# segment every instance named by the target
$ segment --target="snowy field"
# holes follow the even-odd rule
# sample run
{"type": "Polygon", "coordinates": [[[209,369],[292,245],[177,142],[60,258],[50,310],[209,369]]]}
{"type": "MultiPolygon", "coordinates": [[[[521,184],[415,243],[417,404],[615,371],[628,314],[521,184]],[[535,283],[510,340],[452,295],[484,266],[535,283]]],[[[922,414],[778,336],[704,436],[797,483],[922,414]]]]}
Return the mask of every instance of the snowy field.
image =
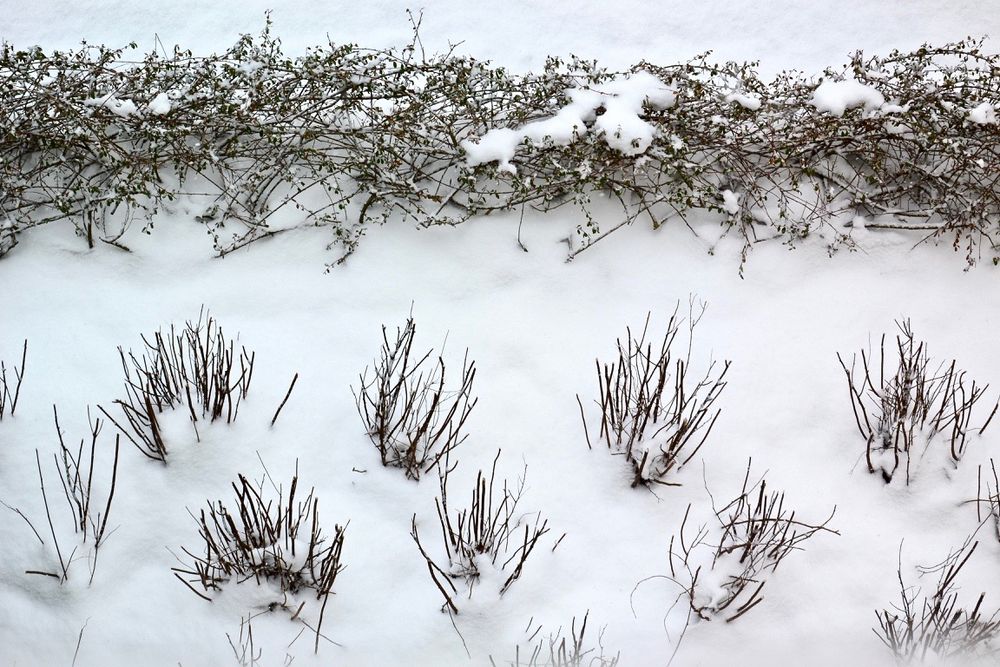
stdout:
{"type": "MultiPolygon", "coordinates": [[[[29,518],[0,506],[0,665],[239,665],[241,620],[250,617],[260,665],[501,665],[589,613],[585,647],[620,656],[620,665],[892,665],[892,655],[873,633],[877,612],[899,602],[898,574],[931,592],[938,574],[918,575],[972,538],[980,544],[957,580],[960,604],[971,607],[984,591],[983,616],[1000,607],[1000,542],[974,502],[1000,437],[1000,425],[969,437],[960,467],[953,466],[939,443],[912,456],[910,485],[869,474],[839,359],[895,339],[896,321],[908,318],[935,362],[953,360],[987,389],[980,424],[996,401],[1000,375],[995,332],[1000,320],[996,268],[986,261],[969,270],[947,244],[913,246],[918,236],[890,230],[856,230],[857,251],[828,256],[822,239],[809,239],[793,252],[777,243],[755,247],[741,275],[738,239],[722,239],[709,217],[652,229],[634,224],[567,263],[565,238],[581,223],[577,213],[489,216],[452,228],[372,227],[356,253],[327,273],[326,233],[307,229],[275,237],[219,260],[183,202],[148,235],[129,236],[130,254],[107,246],[91,250],[64,225],[32,229],[1,262],[0,356],[10,373],[28,339],[26,370],[16,413],[0,420],[0,500],[29,518]],[[425,548],[442,552],[434,498],[441,494],[433,471],[417,482],[382,464],[354,404],[360,373],[378,356],[384,324],[392,335],[412,311],[417,328],[414,351],[441,350],[455,379],[466,349],[477,368],[467,439],[454,450],[449,502],[467,503],[477,472],[497,464],[497,481],[525,479],[517,517],[533,525],[537,511],[549,526],[515,582],[499,597],[499,574],[485,574],[455,615],[448,614],[410,531],[414,514],[425,548]],[[233,424],[199,422],[197,437],[183,409],[165,413],[161,426],[171,449],[167,465],[147,459],[123,438],[107,536],[91,581],[90,545],[78,548],[66,582],[27,571],[59,572],[36,469],[37,450],[65,559],[75,545],[52,455],[58,449],[53,404],[67,444],[88,436],[87,415],[123,396],[123,374],[118,348],[141,350],[143,336],[196,318],[203,307],[255,357],[253,382],[233,424]],[[708,305],[693,335],[691,362],[702,373],[710,360],[731,360],[717,422],[697,455],[670,479],[682,485],[631,488],[632,469],[598,439],[596,359],[611,362],[617,338],[641,329],[648,312],[654,345],[679,302],[683,316],[692,297],[708,305]],[[312,601],[301,617],[268,608],[268,586],[228,585],[205,602],[172,572],[202,547],[194,517],[210,500],[231,503],[237,474],[287,484],[297,468],[301,493],[314,487],[325,533],[346,524],[342,561],[315,651],[317,607],[312,601]],[[826,525],[766,576],[762,602],[732,622],[693,620],[682,586],[670,578],[669,548],[690,507],[689,531],[738,494],[751,459],[751,484],[766,473],[767,489],[782,490],[798,521],[826,525]],[[274,426],[270,423],[295,373],[299,377],[274,426]],[[587,411],[588,435],[582,427],[578,394],[587,411]]],[[[1000,12],[981,2],[843,2],[832,3],[687,2],[478,5],[448,1],[425,5],[423,31],[429,49],[462,40],[462,51],[528,71],[547,55],[574,52],[616,67],[643,60],[674,61],[711,48],[722,58],[761,59],[763,71],[821,69],[858,48],[878,52],[1000,31],[1000,12]]],[[[203,52],[227,47],[240,32],[258,31],[266,3],[126,3],[89,0],[72,5],[6,2],[0,40],[65,48],[86,37],[91,43],[176,42],[203,52]]],[[[329,38],[380,47],[407,41],[406,3],[340,4],[305,2],[274,9],[275,31],[292,51],[329,38]]],[[[93,484],[104,501],[115,426],[106,422],[93,484]]]]}

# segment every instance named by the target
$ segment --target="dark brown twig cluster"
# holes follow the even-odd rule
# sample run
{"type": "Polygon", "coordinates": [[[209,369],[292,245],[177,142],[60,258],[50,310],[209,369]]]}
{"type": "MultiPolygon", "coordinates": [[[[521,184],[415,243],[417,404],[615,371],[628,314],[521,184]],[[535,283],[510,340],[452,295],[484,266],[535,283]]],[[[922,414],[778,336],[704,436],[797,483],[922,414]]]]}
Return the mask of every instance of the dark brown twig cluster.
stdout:
{"type": "MultiPolygon", "coordinates": [[[[530,622],[526,632],[529,636],[528,642],[534,642],[530,648],[530,653],[522,654],[520,645],[516,648],[514,659],[501,663],[513,667],[615,667],[619,664],[620,654],[608,657],[604,654],[600,639],[598,647],[588,647],[585,642],[589,613],[587,611],[578,627],[576,618],[572,618],[569,635],[565,635],[562,626],[549,636],[536,639],[542,630],[542,625],[533,628],[530,622]]],[[[491,656],[490,662],[493,667],[497,667],[498,663],[491,656]]]]}
{"type": "MultiPolygon", "coordinates": [[[[72,517],[73,530],[83,544],[92,543],[89,559],[91,583],[95,575],[100,551],[108,536],[108,520],[116,489],[120,436],[115,435],[114,454],[106,497],[102,502],[95,496],[94,489],[95,464],[103,422],[98,418],[91,420],[88,408],[88,419],[90,426],[89,438],[82,439],[76,450],[66,445],[59,423],[57,410],[53,405],[53,417],[59,443],[59,452],[52,455],[69,512],[72,517]]],[[[75,546],[68,554],[64,554],[59,537],[59,532],[53,519],[39,453],[36,448],[36,461],[40,487],[48,525],[59,566],[59,573],[30,569],[27,574],[36,574],[58,578],[61,584],[69,579],[69,572],[79,546],[75,546]]],[[[35,527],[22,515],[34,532],[35,527]]],[[[36,537],[44,543],[35,530],[36,537]]]]}
{"type": "Polygon", "coordinates": [[[681,586],[691,611],[702,620],[723,619],[727,622],[735,621],[763,601],[762,592],[769,574],[793,551],[802,550],[801,543],[821,532],[840,534],[827,527],[836,512],[836,507],[824,521],[813,524],[798,520],[795,510],[786,505],[784,492],[768,491],[765,478],[751,483],[749,462],[740,494],[720,509],[715,510],[714,526],[703,525],[692,531],[688,524],[691,506],[687,508],[678,533],[671,538],[669,550],[670,578],[681,586]]]}
{"type": "Polygon", "coordinates": [[[390,339],[386,326],[382,327],[383,343],[370,380],[367,367],[360,377],[360,389],[355,394],[356,405],[368,435],[378,450],[383,465],[402,468],[409,479],[418,480],[422,474],[428,472],[465,440],[464,426],[478,399],[473,397],[472,390],[476,373],[475,362],[464,357],[458,386],[453,388],[446,385],[446,364],[439,355],[436,362],[431,360],[432,350],[418,357],[412,351],[416,329],[412,316],[401,329],[397,329],[395,339],[390,339]]]}
{"type": "Polygon", "coordinates": [[[225,584],[252,582],[277,587],[279,594],[270,604],[269,609],[286,609],[299,619],[307,601],[292,600],[293,596],[309,593],[320,603],[320,610],[314,628],[317,650],[326,606],[337,577],[344,568],[341,558],[346,526],[335,525],[332,537],[322,531],[319,514],[319,503],[312,488],[304,497],[298,497],[298,472],[292,478],[286,497],[278,488],[278,501],[264,500],[262,485],[255,485],[242,475],[232,485],[235,495],[235,505],[228,507],[221,501],[212,502],[195,517],[203,544],[202,553],[195,553],[187,548],[182,549],[190,559],[189,565],[173,568],[176,577],[202,598],[212,600],[209,596],[197,590],[195,584],[206,592],[220,591],[225,584]]]}
{"type": "Polygon", "coordinates": [[[926,343],[915,338],[909,319],[897,323],[901,333],[896,336],[895,355],[887,355],[886,336],[882,335],[877,361],[870,352],[860,351],[860,367],[856,354],[849,368],[838,352],[838,359],[845,373],[857,427],[866,443],[866,461],[870,474],[880,473],[887,484],[902,466],[907,485],[910,481],[912,452],[918,444],[928,445],[939,434],[947,439],[950,459],[957,465],[965,451],[970,433],[982,434],[993,419],[1000,402],[994,404],[988,417],[980,424],[972,425],[975,408],[987,391],[989,385],[978,385],[974,379],[968,385],[966,372],[957,368],[956,361],[931,366],[926,343]]]}
{"type": "MultiPolygon", "coordinates": [[[[714,405],[726,385],[725,377],[731,362],[724,361],[721,370],[713,360],[701,377],[693,377],[690,369],[694,330],[705,310],[704,304],[697,311],[692,302],[687,322],[688,346],[678,354],[676,339],[683,321],[675,307],[663,339],[656,347],[648,339],[649,315],[638,339],[627,329],[625,342],[617,340],[618,359],[610,364],[596,361],[600,397],[596,402],[601,409],[600,436],[614,453],[624,456],[634,471],[632,486],[655,484],[674,485],[667,478],[690,461],[704,444],[722,410],[714,405]]],[[[585,431],[587,426],[583,405],[577,396],[585,431]]]]}
{"type": "Polygon", "coordinates": [[[197,424],[200,419],[234,421],[237,417],[241,401],[246,398],[252,378],[255,355],[242,346],[237,354],[232,338],[228,340],[214,318],[200,316],[196,322],[188,322],[179,332],[171,325],[169,332],[157,331],[150,339],[143,336],[144,350],[141,357],[118,348],[125,376],[125,398],[116,400],[122,416],[117,420],[102,407],[101,410],[142,453],[152,459],[166,463],[167,447],[159,422],[159,415],[169,409],[185,406],[198,438],[197,424]]]}
{"type": "Polygon", "coordinates": [[[444,559],[436,559],[428,553],[420,539],[415,513],[412,519],[411,535],[425,561],[431,578],[445,600],[442,608],[452,614],[459,613],[458,598],[464,592],[470,597],[482,574],[481,567],[488,566],[498,571],[502,580],[498,593],[502,595],[521,576],[524,565],[542,537],[549,532],[548,521],[536,513],[534,521],[529,521],[517,510],[524,487],[523,476],[516,488],[509,488],[505,481],[501,490],[495,486],[496,467],[501,453],[497,452],[489,478],[479,470],[469,506],[453,511],[448,504],[448,477],[452,469],[445,460],[439,468],[441,489],[440,497],[436,499],[437,516],[443,539],[444,559]]]}
{"type": "Polygon", "coordinates": [[[19,366],[12,366],[13,380],[8,379],[7,367],[4,362],[0,360],[0,420],[8,413],[13,416],[17,406],[26,365],[27,340],[25,340],[22,351],[22,358],[19,366]]]}
{"type": "Polygon", "coordinates": [[[889,649],[900,664],[918,664],[929,658],[936,660],[968,659],[993,650],[992,645],[1000,633],[1000,610],[987,615],[983,608],[985,593],[981,593],[971,607],[960,604],[957,579],[980,543],[970,541],[952,553],[941,563],[934,567],[921,569],[921,575],[936,573],[939,579],[931,594],[921,597],[920,587],[905,585],[901,564],[897,572],[901,600],[890,608],[876,612],[878,627],[873,629],[876,635],[889,649]]]}

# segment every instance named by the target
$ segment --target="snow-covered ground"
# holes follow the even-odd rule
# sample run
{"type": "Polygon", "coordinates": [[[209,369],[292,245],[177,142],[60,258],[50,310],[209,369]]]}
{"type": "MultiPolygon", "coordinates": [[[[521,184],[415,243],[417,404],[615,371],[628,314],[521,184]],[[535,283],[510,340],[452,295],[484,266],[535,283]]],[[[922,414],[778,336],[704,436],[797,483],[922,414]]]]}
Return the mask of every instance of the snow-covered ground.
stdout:
{"type": "MultiPolygon", "coordinates": [[[[710,244],[681,225],[623,230],[566,264],[564,239],[580,221],[568,213],[525,218],[518,247],[518,217],[490,217],[454,228],[417,231],[398,224],[373,229],[350,261],[325,274],[324,232],[305,230],[267,240],[222,259],[214,259],[203,228],[180,212],[158,222],[153,236],[132,235],[130,255],[109,247],[90,250],[65,227],[38,228],[0,262],[0,358],[10,364],[29,340],[27,371],[16,416],[0,421],[0,500],[23,511],[48,541],[34,458],[39,450],[57,519],[64,507],[49,458],[57,446],[52,406],[70,443],[86,435],[88,406],[109,405],[123,390],[117,347],[139,349],[142,334],[196,317],[202,305],[257,355],[253,386],[235,424],[203,426],[197,443],[182,420],[168,424],[176,444],[167,467],[145,459],[124,441],[108,539],[91,585],[82,561],[65,584],[23,571],[58,567],[18,515],[0,507],[0,664],[57,665],[79,665],[231,665],[242,616],[260,612],[250,584],[226,590],[211,603],[199,599],[172,576],[182,547],[198,547],[195,513],[209,500],[230,499],[236,474],[288,480],[298,464],[302,485],[315,487],[324,524],[348,524],[341,573],[325,617],[318,656],[309,632],[283,612],[258,615],[252,625],[262,664],[427,665],[504,664],[540,623],[538,639],[590,611],[588,634],[631,665],[674,665],[885,664],[891,659],[872,632],[878,610],[898,601],[897,560],[909,581],[918,581],[914,564],[933,565],[977,530],[977,464],[987,463],[1000,437],[998,426],[973,439],[957,471],[929,456],[915,465],[914,483],[888,486],[867,472],[837,351],[850,356],[907,316],[936,359],[954,359],[976,379],[1000,387],[1000,361],[993,344],[1000,313],[992,265],[965,271],[961,256],[896,232],[858,230],[859,251],[828,257],[818,239],[792,252],[777,244],[756,247],[741,278],[737,242],[710,244]],[[500,449],[499,477],[527,476],[521,508],[547,517],[551,531],[502,599],[483,584],[456,618],[448,617],[409,532],[414,513],[428,544],[437,539],[433,474],[417,483],[381,465],[357,414],[350,387],[378,352],[382,325],[399,326],[413,309],[419,349],[442,346],[453,367],[467,348],[479,367],[468,439],[458,450],[452,502],[465,502],[478,469],[488,469],[500,449]],[[575,396],[597,398],[594,358],[609,361],[626,326],[640,327],[648,311],[655,333],[691,294],[710,304],[695,334],[693,360],[732,359],[719,420],[698,457],[681,472],[682,487],[632,489],[626,464],[597,443],[588,451],[575,396]],[[836,505],[831,534],[817,534],[769,576],[762,603],[736,622],[693,623],[677,645],[686,615],[680,589],[668,580],[667,550],[690,502],[693,521],[708,521],[712,498],[724,502],[737,493],[750,457],[803,521],[822,521],[836,505]],[[296,371],[300,379],[274,428],[268,424],[296,371]]],[[[1000,29],[1000,13],[976,2],[849,2],[832,3],[585,3],[572,5],[435,3],[426,7],[424,27],[429,46],[464,39],[463,50],[527,69],[548,53],[576,52],[613,65],[681,58],[712,47],[723,58],[764,60],[764,68],[820,69],[857,48],[884,51],[1000,29]]],[[[237,32],[259,29],[264,3],[83,3],[9,7],[0,37],[20,44],[69,45],[81,38],[114,44],[160,38],[207,52],[230,43],[237,32]]],[[[401,42],[409,34],[401,4],[339,5],[306,2],[275,9],[276,31],[293,48],[329,37],[377,46],[401,42]]],[[[986,611],[1000,607],[1000,546],[987,527],[960,583],[966,604],[984,590],[986,611]]],[[[714,227],[694,221],[696,231],[708,238],[714,227]]]]}

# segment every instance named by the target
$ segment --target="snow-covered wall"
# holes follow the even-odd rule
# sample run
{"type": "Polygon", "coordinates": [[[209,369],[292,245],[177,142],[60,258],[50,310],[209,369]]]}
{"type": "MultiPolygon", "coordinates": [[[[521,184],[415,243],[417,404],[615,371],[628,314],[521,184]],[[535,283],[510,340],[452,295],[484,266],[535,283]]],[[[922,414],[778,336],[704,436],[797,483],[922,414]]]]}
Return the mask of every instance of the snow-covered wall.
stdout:
{"type": "Polygon", "coordinates": [[[939,42],[986,34],[1000,35],[1000,12],[993,0],[845,0],[818,2],[811,0],[663,0],[655,3],[644,0],[584,0],[559,2],[456,0],[379,0],[359,2],[249,0],[206,3],[195,0],[155,0],[125,3],[114,0],[80,0],[71,4],[60,0],[5,0],[1,4],[0,38],[19,45],[74,46],[81,39],[115,46],[134,40],[147,49],[153,47],[155,34],[167,46],[175,44],[201,52],[216,50],[232,42],[241,33],[258,31],[269,8],[285,44],[292,52],[330,39],[380,47],[406,43],[411,33],[404,10],[424,8],[423,42],[432,51],[460,42],[462,51],[521,69],[537,69],[548,54],[599,58],[606,66],[621,67],[644,59],[663,62],[684,59],[711,48],[720,59],[761,60],[764,73],[788,67],[811,70],[842,63],[846,54],[856,49],[884,52],[892,48],[910,49],[925,41],[939,42]]]}

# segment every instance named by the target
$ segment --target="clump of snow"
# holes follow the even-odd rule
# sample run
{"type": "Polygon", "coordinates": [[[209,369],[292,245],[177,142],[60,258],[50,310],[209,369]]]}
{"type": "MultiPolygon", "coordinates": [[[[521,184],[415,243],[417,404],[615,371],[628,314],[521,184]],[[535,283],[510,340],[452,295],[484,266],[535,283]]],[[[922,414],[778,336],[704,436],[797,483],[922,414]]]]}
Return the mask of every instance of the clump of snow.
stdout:
{"type": "Polygon", "coordinates": [[[644,104],[659,109],[667,109],[676,104],[676,91],[648,72],[640,71],[626,77],[615,79],[595,89],[572,88],[566,92],[571,101],[552,117],[527,124],[517,129],[501,128],[490,130],[476,142],[466,140],[461,144],[466,153],[469,167],[496,161],[500,170],[516,173],[516,168],[512,163],[517,146],[526,139],[537,145],[550,141],[557,145],[568,145],[588,132],[587,123],[593,123],[594,130],[607,142],[608,146],[626,155],[640,155],[648,149],[654,139],[655,128],[640,117],[644,104]]]}
{"type": "Polygon", "coordinates": [[[639,112],[644,101],[653,107],[659,109],[665,109],[673,107],[676,103],[676,91],[654,75],[646,71],[638,71],[627,77],[615,79],[602,86],[603,90],[620,101],[627,101],[630,106],[639,112]]]}
{"type": "Polygon", "coordinates": [[[891,447],[872,448],[869,453],[869,457],[872,468],[886,480],[890,480],[899,465],[899,456],[895,449],[891,447]]]}
{"type": "Polygon", "coordinates": [[[160,92],[150,102],[147,106],[148,112],[154,115],[165,115],[170,111],[172,107],[170,99],[166,93],[160,92]]]}
{"type": "Polygon", "coordinates": [[[110,93],[100,97],[87,99],[82,102],[87,106],[105,108],[115,115],[123,118],[127,118],[138,113],[138,106],[131,99],[120,99],[110,93]]]}
{"type": "Polygon", "coordinates": [[[885,97],[875,89],[852,79],[841,81],[823,81],[814,92],[810,103],[820,112],[826,112],[836,116],[842,116],[846,110],[862,106],[869,110],[882,107],[885,103],[885,97]]]}
{"type": "Polygon", "coordinates": [[[996,109],[994,105],[987,102],[984,102],[970,110],[967,117],[970,122],[981,125],[992,124],[998,124],[998,119],[996,109]]]}
{"type": "Polygon", "coordinates": [[[758,96],[750,94],[736,92],[734,91],[725,97],[724,101],[727,103],[735,103],[751,111],[758,111],[761,105],[761,100],[758,96]]]}
{"type": "Polygon", "coordinates": [[[643,120],[630,108],[614,102],[608,104],[606,112],[597,119],[595,126],[603,135],[608,146],[626,155],[640,155],[646,151],[654,138],[654,128],[650,124],[643,120]]]}
{"type": "Polygon", "coordinates": [[[600,104],[591,91],[577,89],[568,92],[571,99],[571,103],[559,111],[554,117],[530,123],[522,127],[522,136],[527,138],[536,144],[541,144],[548,138],[557,145],[568,145],[577,137],[585,135],[587,131],[586,120],[592,120],[591,110],[600,104]]]}
{"type": "Polygon", "coordinates": [[[723,202],[723,207],[729,214],[734,215],[738,213],[740,209],[739,202],[739,196],[731,190],[727,189],[722,191],[723,202]]]}
{"type": "Polygon", "coordinates": [[[507,128],[500,128],[489,131],[476,143],[466,140],[461,145],[466,152],[468,165],[473,167],[478,165],[498,161],[498,169],[516,174],[516,167],[510,162],[514,157],[517,144],[521,141],[523,134],[507,128]]]}
{"type": "Polygon", "coordinates": [[[885,103],[880,106],[879,111],[884,114],[904,113],[909,110],[909,104],[904,105],[885,103]]]}

